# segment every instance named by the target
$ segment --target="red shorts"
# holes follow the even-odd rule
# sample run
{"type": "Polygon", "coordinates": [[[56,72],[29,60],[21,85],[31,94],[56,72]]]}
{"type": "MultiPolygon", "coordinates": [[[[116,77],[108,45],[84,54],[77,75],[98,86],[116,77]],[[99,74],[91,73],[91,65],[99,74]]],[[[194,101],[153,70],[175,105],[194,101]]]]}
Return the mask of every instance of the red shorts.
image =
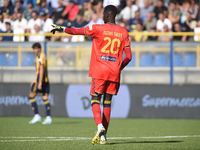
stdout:
{"type": "Polygon", "coordinates": [[[99,94],[102,94],[107,93],[113,95],[117,95],[120,85],[120,83],[119,82],[115,82],[101,79],[98,79],[92,78],[92,80],[90,94],[96,96],[99,94]]]}

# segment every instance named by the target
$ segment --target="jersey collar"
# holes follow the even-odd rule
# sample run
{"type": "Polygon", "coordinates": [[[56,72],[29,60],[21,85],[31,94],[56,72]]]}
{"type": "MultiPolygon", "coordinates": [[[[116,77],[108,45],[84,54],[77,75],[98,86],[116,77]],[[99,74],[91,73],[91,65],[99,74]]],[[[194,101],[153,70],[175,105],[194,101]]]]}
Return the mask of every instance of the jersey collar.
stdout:
{"type": "Polygon", "coordinates": [[[105,24],[113,25],[116,25],[116,23],[113,23],[109,22],[105,24]]]}

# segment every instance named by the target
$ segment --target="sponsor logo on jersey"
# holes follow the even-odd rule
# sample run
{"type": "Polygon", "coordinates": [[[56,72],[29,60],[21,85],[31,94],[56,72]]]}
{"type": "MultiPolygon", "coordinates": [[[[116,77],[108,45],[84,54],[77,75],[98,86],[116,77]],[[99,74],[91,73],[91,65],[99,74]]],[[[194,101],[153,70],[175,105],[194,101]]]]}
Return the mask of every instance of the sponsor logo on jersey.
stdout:
{"type": "Polygon", "coordinates": [[[101,55],[101,60],[111,61],[116,62],[116,57],[113,57],[109,56],[101,55]]]}
{"type": "Polygon", "coordinates": [[[92,30],[92,25],[89,25],[89,29],[92,30]]]}
{"type": "Polygon", "coordinates": [[[41,62],[43,60],[40,58],[39,57],[38,62],[41,62]]]}

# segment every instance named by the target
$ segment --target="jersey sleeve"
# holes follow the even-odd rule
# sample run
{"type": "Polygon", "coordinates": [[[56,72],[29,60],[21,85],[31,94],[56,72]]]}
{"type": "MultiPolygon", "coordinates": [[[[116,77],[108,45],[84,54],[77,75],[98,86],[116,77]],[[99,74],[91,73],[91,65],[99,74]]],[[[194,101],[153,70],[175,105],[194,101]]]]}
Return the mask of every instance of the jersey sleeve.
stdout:
{"type": "Polygon", "coordinates": [[[124,47],[127,47],[131,45],[130,43],[129,36],[128,32],[126,32],[125,39],[125,43],[124,47]]]}
{"type": "Polygon", "coordinates": [[[90,25],[86,27],[85,30],[85,34],[90,37],[95,37],[98,33],[97,25],[90,25]]]}
{"type": "Polygon", "coordinates": [[[38,61],[40,65],[44,65],[46,60],[46,56],[44,54],[40,55],[40,58],[38,60],[38,61]]]}

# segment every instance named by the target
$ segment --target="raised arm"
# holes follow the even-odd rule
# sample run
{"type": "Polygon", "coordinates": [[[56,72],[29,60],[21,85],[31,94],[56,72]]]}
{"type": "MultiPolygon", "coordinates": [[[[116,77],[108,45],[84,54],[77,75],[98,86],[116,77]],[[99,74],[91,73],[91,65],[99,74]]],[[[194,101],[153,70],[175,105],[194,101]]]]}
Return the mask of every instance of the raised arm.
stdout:
{"type": "Polygon", "coordinates": [[[54,35],[55,33],[55,31],[63,32],[74,35],[85,35],[85,28],[69,28],[62,26],[58,26],[54,24],[52,24],[53,29],[51,31],[54,35]]]}

